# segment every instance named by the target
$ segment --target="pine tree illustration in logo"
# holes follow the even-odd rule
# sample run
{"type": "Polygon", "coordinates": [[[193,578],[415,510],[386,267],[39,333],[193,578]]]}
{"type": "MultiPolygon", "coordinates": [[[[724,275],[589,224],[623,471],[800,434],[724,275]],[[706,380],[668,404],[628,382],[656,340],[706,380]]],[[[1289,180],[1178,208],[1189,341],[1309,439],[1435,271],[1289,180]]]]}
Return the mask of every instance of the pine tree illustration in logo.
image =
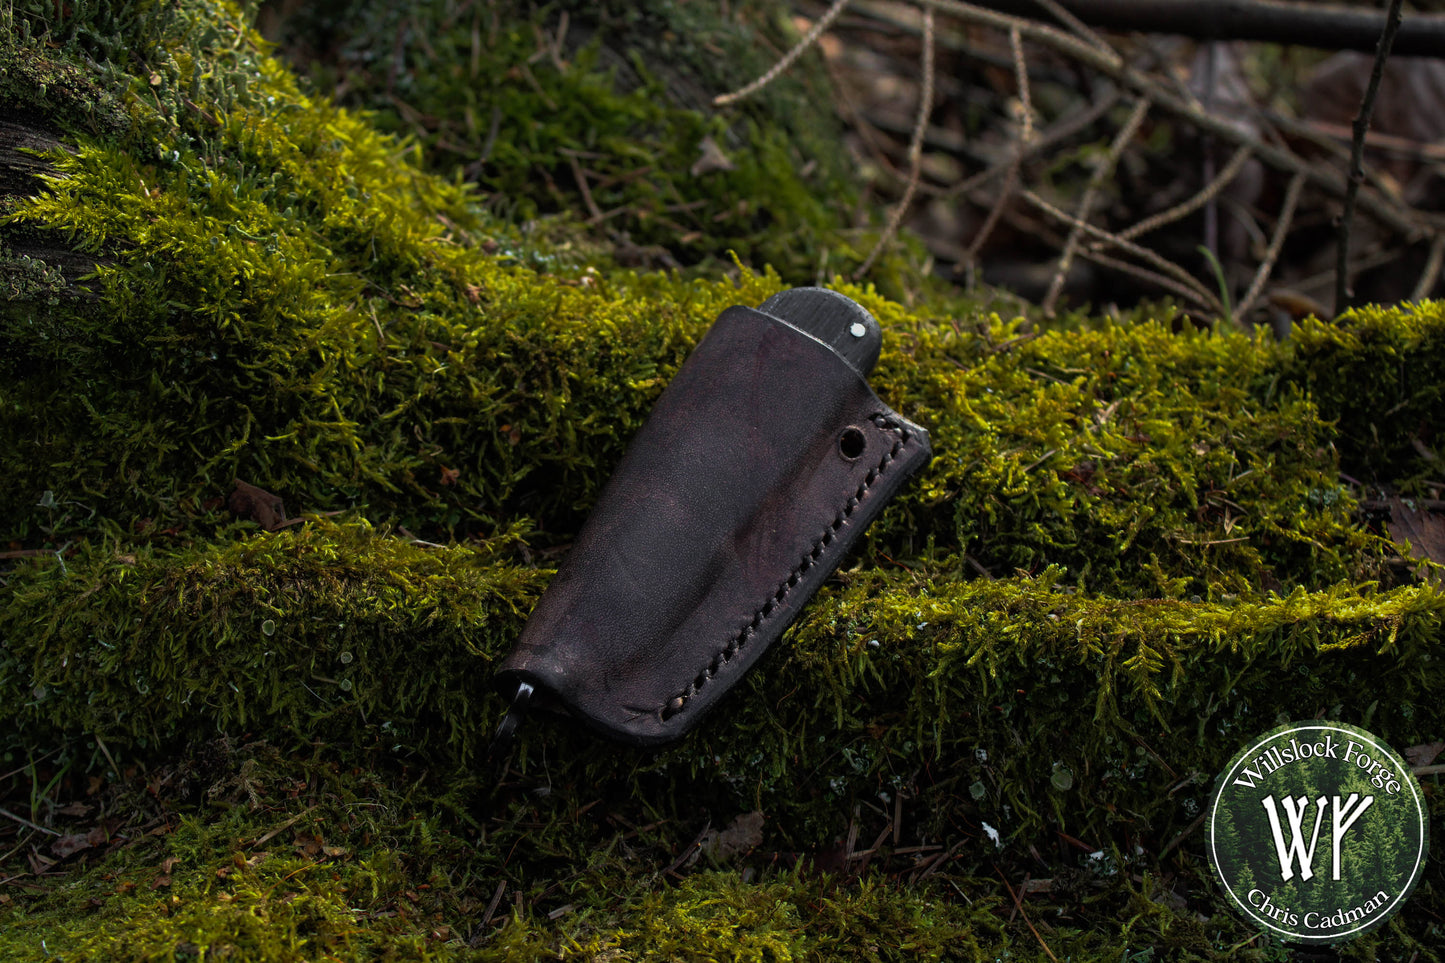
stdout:
{"type": "Polygon", "coordinates": [[[1378,738],[1361,729],[1338,723],[1311,721],[1284,725],[1245,745],[1217,780],[1208,820],[1210,861],[1227,897],[1247,919],[1285,939],[1308,943],[1332,943],[1350,939],[1378,926],[1399,908],[1420,876],[1428,845],[1426,814],[1420,788],[1405,762],[1378,738]]]}

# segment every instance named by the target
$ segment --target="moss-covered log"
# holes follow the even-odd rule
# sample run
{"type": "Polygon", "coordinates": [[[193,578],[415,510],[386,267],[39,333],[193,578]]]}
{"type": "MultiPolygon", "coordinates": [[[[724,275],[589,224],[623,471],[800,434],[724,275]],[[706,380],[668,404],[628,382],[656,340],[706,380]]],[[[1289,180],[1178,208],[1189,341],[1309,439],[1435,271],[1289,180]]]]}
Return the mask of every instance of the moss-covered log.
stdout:
{"type": "MultiPolygon", "coordinates": [[[[1197,829],[1211,779],[1243,741],[1282,720],[1318,715],[1366,726],[1399,748],[1445,739],[1444,596],[1360,506],[1361,481],[1417,493],[1437,474],[1431,431],[1445,381],[1445,305],[1413,305],[1302,325],[1287,344],[1158,319],[1089,320],[1041,331],[954,299],[905,308],[866,288],[841,286],[880,317],[887,340],[874,385],[932,433],[937,456],[754,675],[690,738],[663,753],[615,752],[560,720],[533,720],[505,767],[485,755],[503,706],[488,682],[627,441],[688,350],[723,306],[760,303],[783,283],[768,271],[692,277],[629,273],[525,236],[368,119],[306,94],[231,7],[191,1],[120,8],[14,3],[12,38],[1,47],[0,219],[0,518],[0,956],[13,960],[632,959],[1147,959],[1284,959],[1250,934],[1216,895],[1197,829]],[[238,478],[283,501],[279,513],[230,498],[238,478]]],[[[1439,959],[1439,860],[1394,923],[1345,949],[1347,957],[1439,959]]],[[[1438,775],[1425,786],[1438,825],[1438,775]]]]}

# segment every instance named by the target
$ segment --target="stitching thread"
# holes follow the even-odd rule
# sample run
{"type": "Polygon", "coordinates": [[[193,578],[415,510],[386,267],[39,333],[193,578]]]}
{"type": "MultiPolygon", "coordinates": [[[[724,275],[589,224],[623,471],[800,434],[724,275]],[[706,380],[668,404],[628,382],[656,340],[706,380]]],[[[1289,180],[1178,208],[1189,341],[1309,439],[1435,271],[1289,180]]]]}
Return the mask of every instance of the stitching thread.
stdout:
{"type": "Polygon", "coordinates": [[[909,439],[908,430],[881,413],[873,413],[868,419],[882,430],[894,432],[897,436],[891,448],[867,474],[855,493],[849,497],[832,521],[797,565],[780,584],[776,591],[754,614],[750,622],[718,651],[681,693],[673,697],[661,710],[661,720],[667,721],[682,711],[690,699],[735,657],[799,582],[806,571],[819,561],[844,524],[909,439]]]}

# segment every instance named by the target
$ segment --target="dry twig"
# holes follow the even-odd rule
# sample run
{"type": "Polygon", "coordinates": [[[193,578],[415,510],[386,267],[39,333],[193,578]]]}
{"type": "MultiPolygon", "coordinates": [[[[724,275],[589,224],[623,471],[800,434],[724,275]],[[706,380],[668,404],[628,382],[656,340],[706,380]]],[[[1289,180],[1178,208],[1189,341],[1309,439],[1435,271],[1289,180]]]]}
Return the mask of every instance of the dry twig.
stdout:
{"type": "Polygon", "coordinates": [[[1137,102],[1128,119],[1116,136],[1104,158],[1099,162],[1089,180],[1074,216],[1075,223],[1068,237],[1041,308],[1046,316],[1052,316],[1058,298],[1061,292],[1084,229],[1092,210],[1099,188],[1107,177],[1112,174],[1123,151],[1136,134],[1150,107],[1150,100],[1144,99],[1137,102]]]}
{"type": "MultiPolygon", "coordinates": [[[[1021,165],[1028,153],[1033,136],[1031,93],[1025,58],[1023,54],[1021,34],[1016,30],[1011,30],[1009,34],[1021,110],[1021,126],[1016,149],[1011,153],[1010,158],[1000,169],[1006,174],[1004,184],[986,218],[965,252],[963,261],[971,267],[976,264],[978,253],[992,232],[1017,187],[1021,165]]],[[[964,189],[975,180],[971,178],[964,185],[964,189]]]]}
{"type": "Polygon", "coordinates": [[[850,0],[835,0],[829,8],[809,30],[801,40],[764,74],[751,83],[732,93],[720,95],[714,98],[713,106],[720,107],[745,98],[762,89],[783,73],[816,42],[838,16],[847,7],[850,0]]]}
{"type": "Polygon", "coordinates": [[[923,15],[923,78],[916,120],[908,152],[909,167],[908,178],[904,193],[892,212],[884,231],[863,263],[854,273],[855,280],[866,275],[878,257],[896,234],[917,190],[920,176],[923,141],[933,101],[935,77],[934,54],[934,10],[925,8],[923,15]]]}
{"type": "MultiPolygon", "coordinates": [[[[1163,274],[1173,278],[1177,283],[1190,291],[1193,299],[1217,312],[1222,312],[1223,307],[1217,296],[1208,291],[1193,275],[1149,249],[1141,247],[1093,225],[1081,221],[1051,204],[1031,190],[1025,190],[1021,196],[1049,215],[1070,225],[1093,237],[1099,238],[1108,246],[1116,246],[1146,261],[1163,274]]],[[[1083,256],[1094,256],[1087,248],[1080,251],[1083,256]]]]}
{"type": "Polygon", "coordinates": [[[1130,240],[1186,217],[1216,197],[1237,175],[1252,153],[1248,145],[1239,146],[1225,166],[1204,188],[1181,203],[1141,221],[1118,233],[1119,238],[1130,240]]]}
{"type": "Polygon", "coordinates": [[[1116,61],[1122,63],[1117,52],[1081,20],[1056,0],[1033,0],[1079,37],[1116,61]]]}
{"type": "Polygon", "coordinates": [[[1303,174],[1296,174],[1289,184],[1278,220],[1266,254],[1258,268],[1249,288],[1237,308],[1236,317],[1241,324],[1247,323],[1248,312],[1262,292],[1265,284],[1277,260],[1292,221],[1305,179],[1303,174]]]}
{"type": "MultiPolygon", "coordinates": [[[[1126,64],[1119,66],[1089,45],[1055,28],[1020,18],[997,13],[960,0],[917,0],[920,5],[932,7],[963,21],[1004,31],[1018,30],[1023,39],[1043,44],[1149,97],[1155,105],[1187,121],[1203,132],[1235,146],[1248,144],[1260,159],[1271,166],[1292,173],[1305,172],[1310,181],[1336,197],[1343,197],[1345,185],[1336,172],[1309,163],[1288,150],[1263,141],[1240,129],[1228,119],[1212,115],[1157,80],[1126,64]]],[[[1427,219],[1390,198],[1371,192],[1362,192],[1358,198],[1358,205],[1387,226],[1412,240],[1436,234],[1442,218],[1427,219]]]]}
{"type": "Polygon", "coordinates": [[[1426,299],[1430,295],[1439,279],[1442,267],[1442,261],[1445,261],[1445,232],[1434,238],[1427,261],[1420,278],[1411,296],[1411,300],[1416,302],[1426,299]]]}
{"type": "Polygon", "coordinates": [[[1334,312],[1336,316],[1344,311],[1352,292],[1348,267],[1350,232],[1356,198],[1364,178],[1363,163],[1364,145],[1385,65],[1396,33],[1401,23],[1402,0],[1391,0],[1384,28],[1381,34],[1368,84],[1354,126],[1354,134],[1351,158],[1339,227],[1334,312]]]}

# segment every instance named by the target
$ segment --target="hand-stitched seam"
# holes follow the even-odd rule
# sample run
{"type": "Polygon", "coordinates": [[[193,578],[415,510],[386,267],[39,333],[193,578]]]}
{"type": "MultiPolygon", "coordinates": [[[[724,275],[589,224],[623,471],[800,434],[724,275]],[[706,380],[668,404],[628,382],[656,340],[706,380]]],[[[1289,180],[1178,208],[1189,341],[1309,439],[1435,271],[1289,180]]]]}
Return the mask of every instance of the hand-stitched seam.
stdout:
{"type": "Polygon", "coordinates": [[[869,418],[876,426],[897,436],[891,448],[867,474],[855,493],[848,498],[833,520],[785,579],[781,581],[777,590],[754,614],[750,622],[719,650],[682,692],[672,698],[661,710],[661,717],[665,722],[680,713],[692,697],[735,657],[801,580],[805,572],[820,560],[845,523],[909,440],[909,433],[905,427],[882,413],[873,413],[869,418]]]}

